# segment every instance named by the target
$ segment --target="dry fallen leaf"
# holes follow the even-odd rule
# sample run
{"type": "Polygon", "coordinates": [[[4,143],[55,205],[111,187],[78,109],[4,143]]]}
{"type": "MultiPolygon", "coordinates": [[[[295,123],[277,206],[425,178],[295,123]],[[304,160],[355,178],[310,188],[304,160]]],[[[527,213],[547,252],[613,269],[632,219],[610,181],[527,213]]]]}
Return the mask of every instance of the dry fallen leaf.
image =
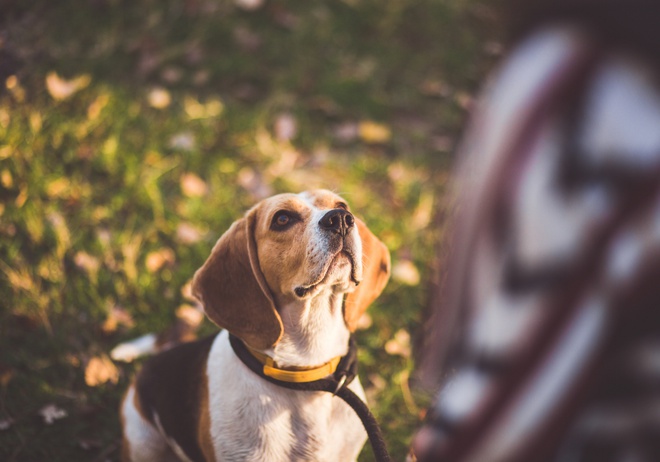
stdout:
{"type": "Polygon", "coordinates": [[[294,138],[297,134],[297,122],[296,118],[292,115],[288,113],[283,113],[278,115],[275,121],[274,128],[276,138],[280,141],[289,141],[294,138]]]}
{"type": "Polygon", "coordinates": [[[198,242],[202,239],[203,233],[202,231],[191,224],[183,222],[178,225],[176,232],[176,236],[179,242],[186,244],[193,244],[198,242]]]}
{"type": "Polygon", "coordinates": [[[201,197],[207,194],[208,190],[208,187],[205,181],[198,176],[193,173],[186,173],[181,176],[180,180],[180,184],[183,194],[188,197],[201,197]]]}
{"type": "Polygon", "coordinates": [[[238,184],[254,196],[256,199],[260,200],[273,194],[272,188],[265,182],[261,173],[249,167],[245,167],[238,172],[237,180],[238,184]]]}
{"type": "Polygon", "coordinates": [[[88,106],[87,113],[88,119],[93,120],[97,119],[110,100],[110,96],[107,94],[101,94],[88,106]]]}
{"type": "Polygon", "coordinates": [[[19,194],[16,198],[14,202],[17,208],[22,208],[23,204],[24,205],[28,198],[28,186],[26,185],[21,185],[19,194]]]}
{"type": "Polygon", "coordinates": [[[193,301],[194,301],[198,300],[193,296],[192,291],[192,279],[189,279],[181,288],[181,294],[185,299],[193,301]]]}
{"type": "Polygon", "coordinates": [[[224,107],[223,102],[216,98],[211,99],[205,103],[201,103],[191,96],[187,96],[184,100],[184,110],[190,119],[204,119],[217,117],[222,114],[224,107]]]}
{"type": "Polygon", "coordinates": [[[411,286],[415,286],[419,284],[420,280],[420,275],[418,270],[414,264],[409,260],[400,260],[396,263],[395,263],[392,269],[392,278],[397,281],[404,284],[411,286]]]}
{"type": "Polygon", "coordinates": [[[388,354],[393,355],[399,355],[405,358],[409,358],[411,353],[410,342],[410,336],[408,332],[402,329],[396,332],[394,338],[385,343],[385,350],[388,354]]]}
{"type": "Polygon", "coordinates": [[[39,410],[39,414],[41,415],[43,419],[45,424],[51,425],[57,420],[62,419],[68,416],[68,414],[65,410],[60,408],[54,404],[48,404],[39,410]]]}
{"type": "Polygon", "coordinates": [[[196,308],[189,305],[184,304],[179,307],[176,311],[176,317],[180,319],[188,325],[194,327],[199,326],[204,319],[204,315],[201,310],[196,308]]]}
{"type": "Polygon", "coordinates": [[[14,183],[13,178],[11,173],[8,169],[4,169],[0,175],[0,182],[4,188],[8,189],[12,188],[14,183]]]}
{"type": "Polygon", "coordinates": [[[359,124],[352,122],[344,122],[337,126],[334,130],[334,136],[341,142],[351,142],[357,139],[359,135],[359,124]]]}
{"type": "Polygon", "coordinates": [[[116,331],[118,327],[118,323],[116,319],[116,318],[111,315],[108,315],[108,316],[104,322],[101,327],[102,332],[106,334],[110,334],[115,332],[116,331]]]}
{"type": "Polygon", "coordinates": [[[20,84],[17,76],[16,75],[12,75],[8,77],[7,77],[5,81],[5,85],[8,90],[12,90],[13,89],[20,84]]]}
{"type": "Polygon", "coordinates": [[[130,328],[134,327],[134,322],[133,318],[129,312],[125,309],[119,306],[114,306],[112,309],[112,313],[116,318],[119,324],[130,328]]]}
{"type": "Polygon", "coordinates": [[[20,103],[25,100],[25,90],[19,81],[17,76],[13,75],[7,78],[5,82],[6,87],[13,96],[16,101],[20,103]]]}
{"type": "Polygon", "coordinates": [[[100,265],[100,261],[95,257],[84,251],[80,251],[75,254],[74,258],[74,262],[78,267],[83,269],[92,274],[97,272],[100,265]]]}
{"type": "Polygon", "coordinates": [[[151,274],[159,270],[166,265],[174,263],[175,259],[175,255],[172,249],[168,248],[163,248],[156,251],[152,251],[147,255],[145,263],[147,269],[151,274]]]}
{"type": "Polygon", "coordinates": [[[104,333],[109,334],[115,332],[119,326],[123,326],[129,328],[133,328],[135,323],[130,313],[124,309],[118,306],[114,306],[110,311],[108,315],[101,328],[104,333]]]}
{"type": "Polygon", "coordinates": [[[421,230],[429,225],[433,216],[434,209],[434,197],[431,191],[423,191],[420,195],[419,203],[413,212],[410,221],[410,230],[421,230]]]}
{"type": "Polygon", "coordinates": [[[163,109],[169,106],[171,102],[171,98],[170,94],[166,89],[159,87],[153,89],[148,93],[147,98],[149,105],[157,109],[163,109]]]}
{"type": "Polygon", "coordinates": [[[364,142],[372,144],[384,143],[390,140],[391,136],[391,131],[389,127],[385,125],[371,121],[361,121],[358,127],[359,136],[364,142]]]}
{"type": "Polygon", "coordinates": [[[71,189],[71,184],[68,178],[62,177],[54,180],[47,184],[46,188],[46,192],[49,197],[54,198],[66,198],[71,189]]]}
{"type": "Polygon", "coordinates": [[[357,330],[364,330],[370,328],[373,323],[373,321],[370,315],[366,312],[364,312],[359,318],[356,326],[357,330]]]}
{"type": "Polygon", "coordinates": [[[173,149],[179,149],[185,151],[191,151],[195,149],[196,145],[196,139],[193,133],[187,131],[175,134],[170,138],[168,142],[168,146],[173,149]]]}
{"type": "Polygon", "coordinates": [[[70,80],[63,79],[54,72],[50,72],[46,77],[46,86],[49,93],[55,100],[63,100],[68,98],[77,92],[83,89],[89,85],[91,81],[91,77],[88,75],[82,75],[70,80]]]}
{"type": "Polygon", "coordinates": [[[80,367],[81,362],[79,357],[73,354],[69,353],[64,356],[64,359],[68,365],[72,366],[76,368],[80,367]]]}
{"type": "Polygon", "coordinates": [[[88,363],[85,372],[85,381],[87,385],[93,387],[101,385],[108,382],[117,383],[119,379],[119,370],[105,354],[101,356],[93,357],[88,363]]]}

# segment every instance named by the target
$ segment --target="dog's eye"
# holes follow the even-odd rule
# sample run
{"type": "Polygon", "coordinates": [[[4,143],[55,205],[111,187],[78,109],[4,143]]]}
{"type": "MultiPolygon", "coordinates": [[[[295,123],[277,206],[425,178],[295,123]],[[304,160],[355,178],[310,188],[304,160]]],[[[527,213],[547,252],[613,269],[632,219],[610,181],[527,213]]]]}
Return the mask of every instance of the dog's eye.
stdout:
{"type": "Polygon", "coordinates": [[[342,202],[339,202],[335,204],[336,209],[337,208],[340,208],[346,210],[348,210],[348,205],[346,203],[342,202]]]}
{"type": "Polygon", "coordinates": [[[284,230],[290,227],[297,219],[296,215],[286,211],[278,211],[273,217],[271,224],[271,229],[278,231],[284,230]]]}

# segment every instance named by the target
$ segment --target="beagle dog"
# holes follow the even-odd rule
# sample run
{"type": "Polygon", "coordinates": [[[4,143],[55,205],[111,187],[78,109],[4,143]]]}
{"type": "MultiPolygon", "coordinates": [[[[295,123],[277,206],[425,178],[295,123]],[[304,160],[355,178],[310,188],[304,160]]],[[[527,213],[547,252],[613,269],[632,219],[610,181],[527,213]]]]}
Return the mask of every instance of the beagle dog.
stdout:
{"type": "MultiPolygon", "coordinates": [[[[214,336],[195,342],[182,344],[149,359],[127,391],[121,407],[123,430],[122,458],[126,461],[188,460],[193,461],[279,461],[308,460],[334,462],[356,460],[366,438],[366,433],[356,415],[346,404],[329,393],[290,390],[268,382],[247,368],[236,355],[230,344],[230,335],[241,340],[256,355],[265,357],[281,371],[318,370],[348,353],[350,335],[367,306],[382,292],[391,272],[389,251],[350,210],[342,198],[326,189],[295,194],[282,194],[265,199],[252,208],[219,239],[206,262],[194,275],[192,292],[202,302],[206,315],[224,330],[214,336]]],[[[364,400],[364,392],[357,378],[347,386],[364,400]]]]}

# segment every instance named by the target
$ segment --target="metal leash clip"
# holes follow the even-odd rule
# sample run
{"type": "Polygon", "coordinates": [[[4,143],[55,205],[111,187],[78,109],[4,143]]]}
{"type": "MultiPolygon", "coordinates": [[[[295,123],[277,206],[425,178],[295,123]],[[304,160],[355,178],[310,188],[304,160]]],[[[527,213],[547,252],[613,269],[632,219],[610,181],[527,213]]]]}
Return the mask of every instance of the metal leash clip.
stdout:
{"type": "Polygon", "coordinates": [[[335,389],[333,393],[333,396],[336,396],[339,391],[343,388],[345,384],[347,379],[347,375],[343,373],[338,381],[337,387],[335,389]]]}

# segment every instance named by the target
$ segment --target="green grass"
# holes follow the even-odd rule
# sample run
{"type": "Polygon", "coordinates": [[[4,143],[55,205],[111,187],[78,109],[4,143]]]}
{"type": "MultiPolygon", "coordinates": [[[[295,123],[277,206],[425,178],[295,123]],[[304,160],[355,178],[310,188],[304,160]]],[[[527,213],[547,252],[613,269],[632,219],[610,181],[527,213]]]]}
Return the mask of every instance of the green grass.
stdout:
{"type": "MultiPolygon", "coordinates": [[[[118,403],[137,366],[119,364],[119,382],[89,387],[84,380],[89,359],[107,354],[117,342],[170,326],[176,308],[186,302],[181,290],[208,254],[215,239],[263,194],[321,187],[338,191],[389,247],[395,265],[411,261],[421,276],[413,285],[396,276],[370,310],[373,324],[359,333],[361,377],[395,460],[403,460],[425,400],[409,390],[414,359],[386,352],[384,347],[401,329],[416,338],[429,285],[433,280],[434,251],[442,238],[442,227],[434,218],[445,208],[444,194],[453,151],[466,119],[465,98],[473,93],[493,61],[484,44],[495,37],[492,7],[478,0],[433,0],[270,1],[257,11],[243,11],[227,1],[34,0],[30,2],[0,3],[0,216],[0,423],[12,419],[9,429],[0,430],[0,461],[119,460],[118,403]],[[53,71],[64,81],[86,74],[88,83],[65,99],[56,100],[45,83],[53,71]],[[274,125],[281,114],[291,114],[298,124],[294,139],[279,139],[274,125]],[[50,403],[66,411],[66,417],[46,426],[38,411],[50,403]],[[114,307],[120,307],[133,318],[133,325],[104,326],[114,307]],[[201,197],[181,186],[188,173],[198,176],[207,187],[201,197]],[[148,102],[154,88],[165,88],[171,103],[159,109],[148,102]],[[147,255],[165,250],[173,257],[158,269],[147,267],[147,255]],[[382,133],[358,132],[372,121],[382,133]],[[181,236],[182,225],[197,232],[191,237],[181,236]]],[[[368,444],[360,460],[373,460],[368,444]]],[[[211,333],[215,329],[208,321],[201,330],[211,333]]]]}

